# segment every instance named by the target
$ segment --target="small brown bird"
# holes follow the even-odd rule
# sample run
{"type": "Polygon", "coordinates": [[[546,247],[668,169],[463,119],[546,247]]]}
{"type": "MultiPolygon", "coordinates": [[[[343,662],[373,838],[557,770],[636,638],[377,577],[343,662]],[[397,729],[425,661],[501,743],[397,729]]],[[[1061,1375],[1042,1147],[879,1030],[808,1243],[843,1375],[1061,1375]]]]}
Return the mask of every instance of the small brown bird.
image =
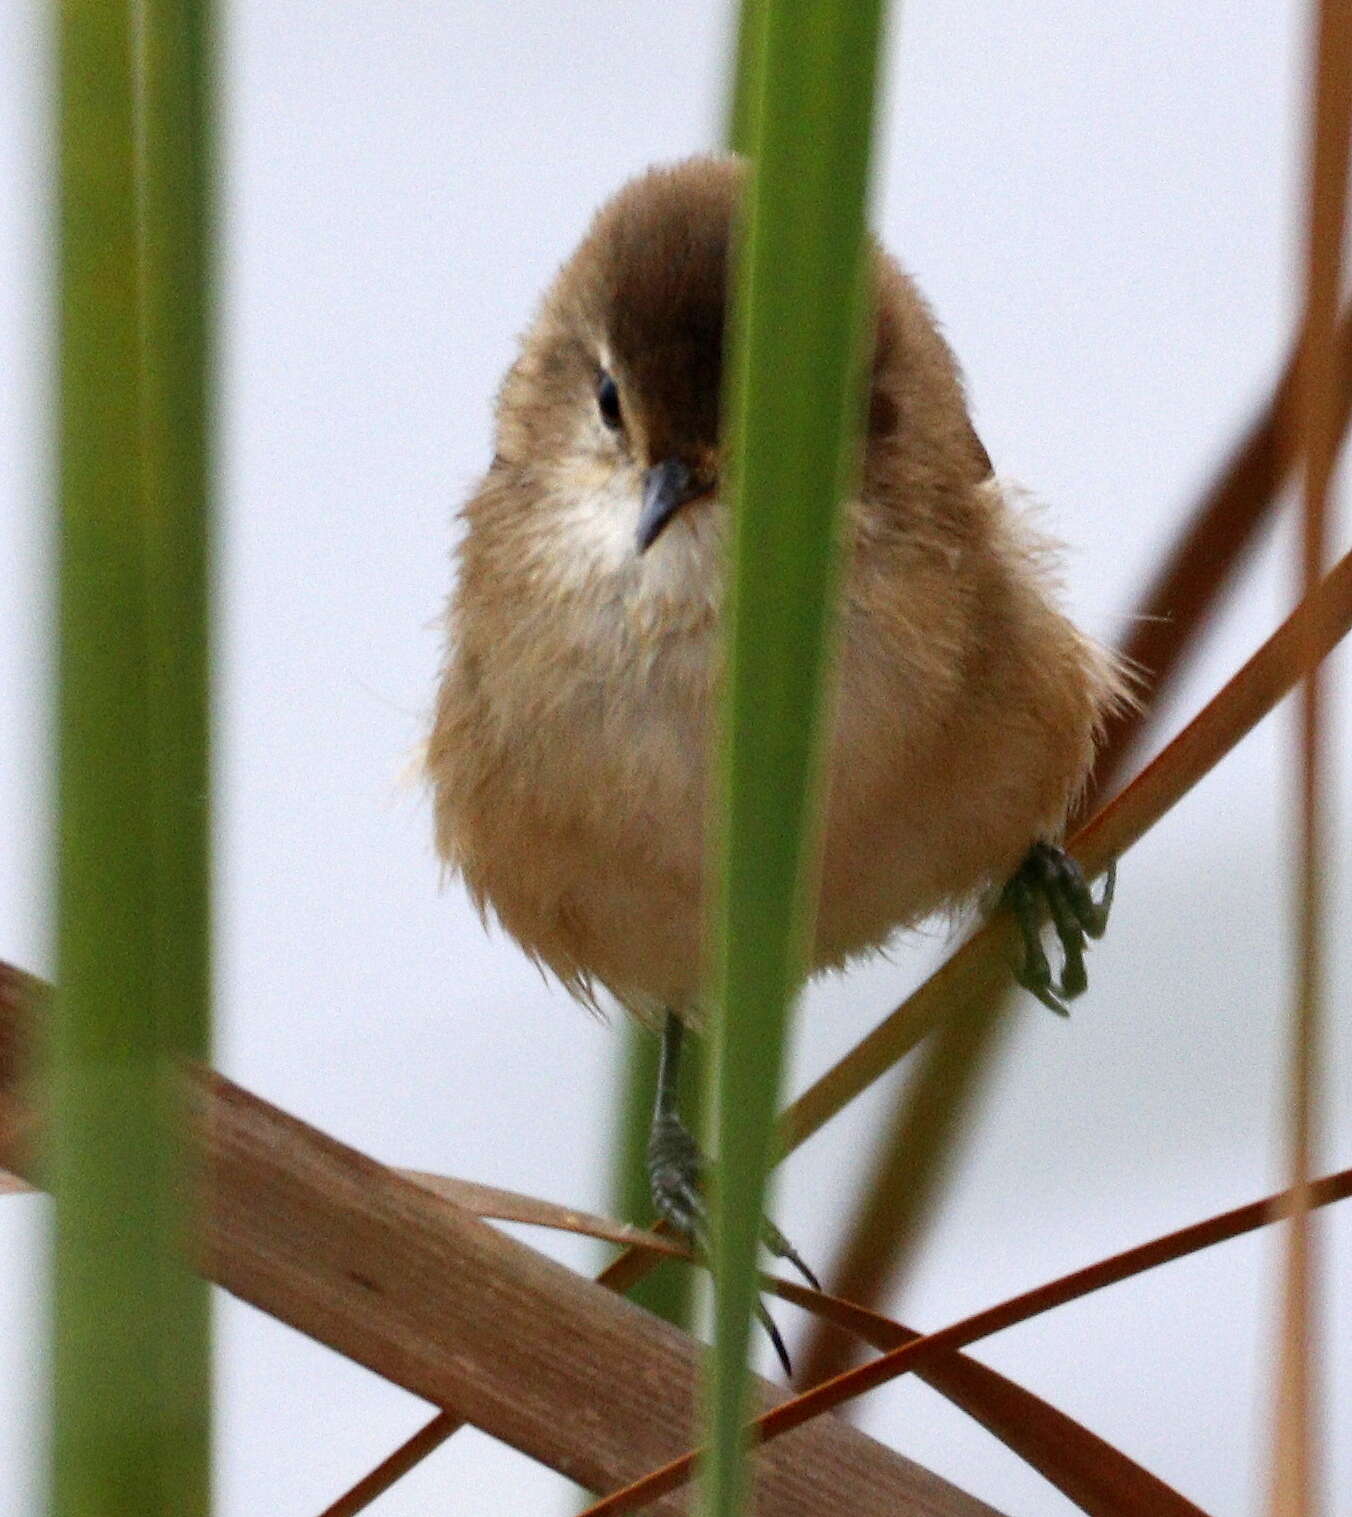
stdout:
{"type": "MultiPolygon", "coordinates": [[[[439,852],[527,952],[587,1003],[601,986],[638,1017],[666,1023],[650,1160],[656,1205],[685,1233],[699,1235],[698,1153],[675,1114],[674,1080],[682,1023],[699,1023],[710,734],[718,684],[727,506],[720,493],[720,392],[731,233],[743,171],[729,158],[700,158],[643,174],[607,203],[549,289],[497,399],[496,457],[470,499],[429,758],[439,852]]],[[[1025,931],[1021,978],[1051,1007],[1084,989],[1083,939],[1102,933],[1107,911],[1055,844],[1093,757],[1098,729],[1125,689],[1118,664],[1055,608],[1048,550],[1017,516],[971,424],[956,363],[914,285],[891,258],[875,247],[876,325],[859,488],[846,505],[846,549],[812,969],[838,968],[934,913],[966,906],[1003,881],[1025,931]],[[1064,947],[1064,972],[1055,984],[1037,935],[1044,901],[1064,947]]]]}

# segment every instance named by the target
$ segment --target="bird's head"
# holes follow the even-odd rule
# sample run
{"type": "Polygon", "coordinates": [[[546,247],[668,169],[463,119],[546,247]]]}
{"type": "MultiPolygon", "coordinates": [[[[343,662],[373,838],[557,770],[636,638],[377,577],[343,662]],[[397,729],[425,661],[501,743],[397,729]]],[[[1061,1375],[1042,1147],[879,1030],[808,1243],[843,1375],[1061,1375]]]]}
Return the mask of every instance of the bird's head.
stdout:
{"type": "MultiPolygon", "coordinates": [[[[502,389],[498,412],[498,451],[502,466],[532,485],[537,507],[566,532],[583,572],[602,567],[657,583],[704,570],[719,553],[723,530],[720,421],[730,250],[743,170],[738,159],[698,158],[649,172],[628,184],[600,210],[583,241],[555,278],[502,389]]],[[[952,358],[908,280],[878,251],[879,300],[867,426],[866,479],[875,464],[887,471],[897,433],[906,431],[911,470],[922,487],[958,459],[959,473],[980,477],[990,465],[972,431],[952,358]]]]}

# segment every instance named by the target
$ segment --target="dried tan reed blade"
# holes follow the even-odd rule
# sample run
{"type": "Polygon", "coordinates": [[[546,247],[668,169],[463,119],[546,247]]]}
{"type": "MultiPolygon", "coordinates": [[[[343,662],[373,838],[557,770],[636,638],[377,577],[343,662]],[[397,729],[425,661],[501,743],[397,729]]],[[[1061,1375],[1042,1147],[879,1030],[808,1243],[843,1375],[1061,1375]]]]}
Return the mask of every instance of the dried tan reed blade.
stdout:
{"type": "MultiPolygon", "coordinates": [[[[845,1373],[762,1415],[747,1433],[765,1445],[846,1401],[954,1350],[1136,1274],[1289,1216],[1293,1197],[1287,1192],[1227,1212],[1092,1265],[987,1309],[946,1328],[898,1346],[865,1365],[845,1373]]],[[[620,1513],[638,1510],[691,1477],[698,1453],[692,1451],[593,1504],[580,1517],[617,1517],[620,1513]]],[[[1310,1188],[1311,1205],[1321,1206],[1352,1197],[1352,1168],[1314,1183],[1310,1188]]]]}
{"type": "MultiPolygon", "coordinates": [[[[1093,1517],[1121,1517],[1147,1509],[1156,1517],[1200,1517],[1199,1509],[1102,1439],[1017,1384],[960,1353],[917,1368],[916,1374],[979,1422],[1093,1517]]],[[[654,1234],[640,1235],[638,1229],[528,1197],[443,1176],[406,1171],[407,1176],[487,1218],[525,1222],[688,1257],[687,1251],[654,1234]]],[[[919,1339],[920,1334],[879,1314],[785,1281],[764,1277],[762,1287],[881,1350],[919,1339]]],[[[352,1517],[461,1425],[444,1413],[424,1427],[321,1517],[352,1517]]]]}
{"type": "MultiPolygon", "coordinates": [[[[208,1072],[193,1071],[190,1089],[209,1182],[201,1263],[205,1274],[243,1299],[435,1404],[457,1407],[466,1420],[593,1490],[612,1488],[673,1457],[691,1442],[701,1349],[682,1333],[492,1228],[467,1212],[208,1072]]],[[[834,1505],[864,1516],[983,1517],[993,1510],[836,1419],[827,1418],[757,1466],[756,1500],[761,1517],[813,1517],[834,1505]]],[[[0,974],[0,1055],[16,1051],[36,1003],[21,999],[21,976],[0,974]]],[[[30,1128],[16,1065],[0,1063],[0,1140],[30,1128]]],[[[0,1147],[0,1166],[31,1177],[32,1152],[0,1147]]],[[[757,1393],[763,1406],[782,1402],[784,1394],[762,1382],[757,1393]]],[[[685,1502],[673,1496],[654,1503],[653,1512],[679,1513],[685,1502]]]]}

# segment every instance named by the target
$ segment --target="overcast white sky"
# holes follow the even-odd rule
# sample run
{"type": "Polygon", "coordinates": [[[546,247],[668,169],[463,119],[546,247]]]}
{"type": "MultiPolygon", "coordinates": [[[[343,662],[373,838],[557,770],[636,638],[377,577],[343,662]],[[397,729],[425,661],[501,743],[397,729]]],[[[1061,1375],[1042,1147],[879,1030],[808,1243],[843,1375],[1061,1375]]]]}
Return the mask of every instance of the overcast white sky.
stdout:
{"type": "MultiPolygon", "coordinates": [[[[730,10],[726,0],[597,5],[243,0],[222,4],[222,376],[219,745],[219,1064],[250,1088],[378,1157],[604,1209],[616,1036],[543,982],[506,938],[486,936],[457,889],[440,890],[425,805],[399,781],[432,699],[455,508],[489,455],[489,400],[539,290],[601,199],[640,167],[717,141],[730,10]]],[[[1068,553],[1069,601],[1090,629],[1115,638],[1162,541],[1268,383],[1286,344],[1297,267],[1305,8],[1285,0],[925,5],[897,13],[877,181],[876,224],[928,292],[968,372],[978,427],[999,468],[1033,488],[1068,553]]],[[[1263,1193],[1280,1182],[1280,1088],[1288,981],[1289,715],[1266,724],[1123,863],[1114,927],[1091,961],[1093,988],[1067,1025],[1028,1007],[899,1315],[929,1328],[1093,1258],[1263,1193]]],[[[1001,1336],[978,1353],[1117,1443],[1216,1515],[1256,1510],[1262,1491],[1274,1255],[1268,1239],[1231,1244],[1001,1336]]],[[[6,0],[0,26],[0,957],[48,971],[46,756],[48,7],[6,0]]],[[[427,1408],[239,1304],[221,1301],[219,1512],[310,1517],[423,1421],[427,1408]]],[[[0,1512],[39,1512],[41,1200],[0,1201],[0,1512]]],[[[1016,1517],[1060,1517],[1070,1506],[926,1388],[907,1383],[868,1399],[866,1427],[1016,1517]]],[[[459,1435],[376,1507],[381,1514],[563,1512],[563,1482],[476,1435],[459,1435]]],[[[830,1261],[870,1132],[896,1096],[876,1091],[784,1167],[775,1215],[809,1258],[830,1261]]],[[[792,1076],[801,1088],[914,985],[943,944],[926,940],[809,994],[792,1076]]],[[[1346,651],[1338,656],[1334,1088],[1326,1168],[1352,1160],[1348,720],[1346,651]]],[[[1294,561],[1279,533],[1167,717],[1176,726],[1258,644],[1288,604],[1294,561]]],[[[1328,1330],[1333,1509],[1352,1511],[1352,1316],[1345,1298],[1328,1330]]],[[[1322,1228],[1331,1282],[1352,1271],[1352,1207],[1322,1228]]],[[[591,1248],[531,1238],[580,1266],[596,1265],[591,1248]]]]}

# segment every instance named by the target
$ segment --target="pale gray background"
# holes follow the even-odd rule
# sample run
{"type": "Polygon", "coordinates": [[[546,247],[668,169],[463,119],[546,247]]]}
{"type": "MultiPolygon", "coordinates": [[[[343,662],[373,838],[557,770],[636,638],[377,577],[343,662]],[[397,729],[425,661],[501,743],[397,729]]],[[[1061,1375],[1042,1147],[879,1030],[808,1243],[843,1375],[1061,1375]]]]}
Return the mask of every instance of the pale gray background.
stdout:
{"type": "MultiPolygon", "coordinates": [[[[486,937],[458,889],[440,890],[424,802],[399,777],[423,729],[437,668],[454,508],[489,455],[489,398],[538,291],[604,196],[634,171],[717,139],[729,21],[726,0],[627,4],[240,3],[223,13],[223,380],[219,728],[219,1063],[247,1086],[379,1157],[604,1208],[615,1036],[546,984],[502,936],[486,937]]],[[[906,5],[893,34],[875,219],[930,294],[969,373],[979,427],[1001,469],[1033,486],[1069,553],[1069,599],[1086,626],[1113,638],[1159,545],[1275,372],[1296,298],[1306,7],[1286,0],[988,4],[906,5]]],[[[1260,1194],[1280,1182],[1280,1097],[1289,964],[1289,716],[1267,724],[1125,861],[1113,931],[1093,956],[1093,990],[1066,1026],[1030,1006],[899,1314],[930,1327],[1108,1252],[1260,1194]]],[[[0,33],[0,956],[49,972],[47,771],[49,77],[46,6],[5,0],[0,33]]],[[[1263,1490],[1275,1258],[1267,1237],[1217,1249],[1004,1335],[979,1351],[1221,1514],[1257,1510],[1263,1490]]],[[[308,1517],[423,1421],[427,1408],[231,1300],[220,1305],[220,1512],[308,1517]]],[[[0,1512],[38,1512],[42,1201],[0,1201],[0,1512]]],[[[1035,1476],[925,1388],[907,1382],[863,1404],[868,1428],[1019,1517],[1071,1510],[1035,1476]]],[[[384,1514],[562,1512],[571,1498],[556,1477],[478,1436],[460,1435],[376,1508],[384,1514]]],[[[869,1134],[896,1095],[878,1090],[784,1168],[776,1215],[812,1259],[829,1262],[869,1134]]],[[[798,1089],[896,1003],[943,945],[935,939],[811,993],[791,1077],[798,1089]]],[[[1277,536],[1168,717],[1176,725],[1257,645],[1287,605],[1293,576],[1290,534],[1277,536]]],[[[1352,1319],[1344,1301],[1328,1328],[1333,1511],[1352,1511],[1352,1319]]],[[[1333,1085],[1345,1091],[1349,1069],[1348,764],[1337,782],[1333,1085]]],[[[1352,1208],[1322,1229],[1331,1281],[1352,1266],[1352,1208]]],[[[1337,753],[1350,741],[1345,652],[1334,659],[1337,753]]],[[[1326,1146],[1329,1168],[1352,1157],[1346,1101],[1326,1146]]],[[[545,1238],[539,1245],[592,1268],[594,1250],[545,1238]]]]}

